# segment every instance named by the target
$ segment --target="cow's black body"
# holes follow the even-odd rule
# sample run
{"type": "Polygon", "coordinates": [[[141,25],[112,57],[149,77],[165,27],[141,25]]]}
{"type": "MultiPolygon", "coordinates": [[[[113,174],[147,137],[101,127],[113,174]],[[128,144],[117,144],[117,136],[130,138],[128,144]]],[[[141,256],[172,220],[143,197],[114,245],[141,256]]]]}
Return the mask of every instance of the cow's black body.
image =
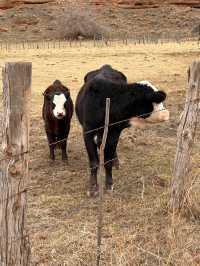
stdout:
{"type": "MultiPolygon", "coordinates": [[[[84,78],[84,82],[86,83],[86,82],[90,81],[95,78],[109,80],[120,84],[121,83],[127,83],[127,77],[121,72],[115,69],[114,69],[109,65],[103,65],[103,66],[96,70],[91,71],[86,74],[84,78]]],[[[112,162],[116,169],[119,169],[119,161],[117,153],[117,150],[114,156],[114,160],[112,162]]],[[[101,134],[97,134],[99,133],[97,131],[96,138],[96,143],[99,149],[102,140],[101,138],[101,134]]]]}
{"type": "Polygon", "coordinates": [[[99,163],[99,159],[97,149],[97,145],[94,139],[97,134],[102,140],[103,129],[91,131],[92,130],[103,126],[105,117],[105,108],[106,98],[110,98],[110,124],[117,123],[116,125],[109,126],[109,127],[106,145],[104,153],[106,177],[106,188],[111,189],[113,184],[112,175],[112,161],[115,155],[116,149],[121,132],[126,128],[130,126],[129,121],[119,122],[133,117],[140,116],[144,118],[147,118],[153,110],[153,103],[159,103],[165,100],[166,94],[162,91],[155,92],[151,87],[137,83],[129,84],[123,82],[119,83],[100,78],[97,76],[85,83],[79,92],[76,102],[76,114],[83,128],[84,139],[89,159],[91,169],[90,184],[90,195],[94,195],[98,189],[97,180],[97,171],[99,163]]]}
{"type": "Polygon", "coordinates": [[[85,83],[92,80],[92,79],[96,78],[109,80],[115,82],[123,83],[127,83],[127,79],[125,75],[121,72],[112,68],[110,65],[103,65],[102,67],[96,70],[91,71],[86,74],[84,78],[84,81],[85,83]]]}

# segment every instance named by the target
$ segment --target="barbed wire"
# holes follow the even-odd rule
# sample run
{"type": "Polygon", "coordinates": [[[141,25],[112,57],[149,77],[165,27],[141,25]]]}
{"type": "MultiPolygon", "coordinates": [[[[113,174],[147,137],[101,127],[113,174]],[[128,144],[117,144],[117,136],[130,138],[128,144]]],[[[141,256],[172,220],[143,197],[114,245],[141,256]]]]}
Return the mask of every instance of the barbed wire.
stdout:
{"type": "MultiPolygon", "coordinates": [[[[140,118],[144,116],[145,115],[149,115],[155,113],[160,112],[168,109],[164,108],[163,109],[147,113],[142,114],[137,116],[115,122],[108,125],[110,127],[116,125],[118,125],[122,123],[130,121],[133,118],[140,118]]],[[[19,191],[11,195],[4,200],[0,202],[0,206],[1,205],[5,202],[20,194],[25,193],[28,191],[32,191],[33,190],[38,189],[42,186],[35,187],[31,186],[30,187],[26,187],[21,191],[19,191]]],[[[19,154],[9,155],[10,157],[1,158],[0,161],[1,162],[5,160],[10,160],[10,162],[14,159],[12,158],[16,158],[25,154],[29,154],[30,152],[31,151],[26,151],[24,152],[19,154]]],[[[91,130],[85,131],[84,134],[89,134],[96,131],[103,129],[104,129],[104,126],[100,126],[102,127],[95,128],[91,130]]],[[[105,161],[104,162],[101,166],[103,165],[104,166],[111,162],[116,161],[114,160],[118,159],[116,156],[115,158],[105,161]]],[[[49,146],[54,145],[55,145],[68,139],[66,138],[63,139],[49,144],[49,146]]],[[[196,98],[196,99],[184,102],[185,104],[189,102],[196,102],[200,100],[200,98],[196,98]]],[[[87,169],[91,170],[99,168],[100,164],[100,163],[94,167],[90,167],[87,169]]],[[[55,182],[58,182],[58,180],[52,180],[48,182],[47,181],[46,185],[49,185],[55,182]]],[[[15,162],[16,161],[12,162],[15,163],[15,162]]]]}
{"type": "MultiPolygon", "coordinates": [[[[154,113],[160,112],[164,110],[168,110],[165,108],[163,108],[163,109],[147,113],[146,113],[136,116],[126,119],[111,123],[109,123],[108,127],[115,126],[113,125],[118,125],[122,123],[128,122],[133,118],[141,118],[146,115],[150,115],[154,113]]],[[[104,129],[105,126],[102,126],[86,131],[83,132],[83,135],[86,135],[102,129],[104,129]]],[[[63,139],[55,142],[50,143],[49,146],[54,145],[55,145],[68,139],[66,138],[63,139]]]]}
{"type": "MultiPolygon", "coordinates": [[[[6,202],[11,199],[18,195],[25,193],[29,191],[31,191],[36,190],[41,188],[41,185],[37,185],[39,186],[32,186],[26,187],[22,190],[21,191],[17,191],[17,192],[11,195],[5,199],[1,201],[0,200],[0,205],[3,205],[4,202],[6,202]]],[[[47,185],[45,186],[51,185],[57,182],[59,182],[59,180],[55,179],[57,180],[50,180],[44,184],[47,185]]],[[[118,158],[116,157],[110,160],[105,161],[102,165],[104,166],[109,163],[112,162],[118,158]]],[[[89,167],[88,169],[92,170],[97,168],[101,165],[100,164],[98,166],[94,167],[89,167]]],[[[8,172],[9,170],[9,166],[11,165],[8,165],[8,172]]],[[[12,160],[13,159],[10,159],[10,163],[12,160]]]]}
{"type": "MultiPolygon", "coordinates": [[[[133,118],[142,118],[144,116],[149,115],[160,112],[168,109],[164,108],[163,109],[150,112],[146,113],[136,116],[126,119],[111,123],[109,123],[109,127],[123,123],[128,122],[133,118]]],[[[104,129],[105,126],[104,125],[87,131],[84,131],[83,134],[86,135],[102,129],[104,129]]],[[[68,139],[66,138],[64,138],[64,139],[50,143],[49,146],[54,145],[55,145],[68,139]]],[[[200,101],[200,97],[197,98],[193,100],[187,101],[183,103],[180,104],[186,104],[190,102],[195,102],[200,101]]],[[[145,119],[144,120],[145,122],[145,119]]]]}
{"type": "MultiPolygon", "coordinates": [[[[24,189],[13,194],[8,197],[0,202],[0,206],[3,205],[4,202],[6,202],[11,199],[17,196],[18,195],[25,193],[29,191],[33,191],[41,188],[41,183],[40,185],[34,186],[25,187],[24,189]]],[[[42,184],[46,186],[51,185],[60,181],[61,180],[55,179],[57,180],[48,180],[50,181],[43,183],[45,184],[42,184]]],[[[116,160],[117,159],[119,158],[116,157],[110,160],[108,160],[101,164],[101,166],[105,166],[107,164],[116,160]]],[[[91,170],[96,169],[100,167],[100,162],[97,166],[93,167],[92,167],[87,168],[91,170]]],[[[195,164],[196,168],[200,168],[200,166],[195,164]]],[[[137,183],[140,181],[135,182],[137,183]]],[[[200,181],[199,182],[200,184],[200,181]]]]}

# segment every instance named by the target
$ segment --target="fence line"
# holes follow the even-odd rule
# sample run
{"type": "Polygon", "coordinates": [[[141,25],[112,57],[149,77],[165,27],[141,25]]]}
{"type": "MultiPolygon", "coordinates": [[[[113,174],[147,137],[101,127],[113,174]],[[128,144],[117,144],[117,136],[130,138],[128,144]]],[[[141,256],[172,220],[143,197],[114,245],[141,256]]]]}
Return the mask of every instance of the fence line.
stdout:
{"type": "MultiPolygon", "coordinates": [[[[84,202],[83,202],[77,206],[74,207],[67,210],[68,214],[67,217],[69,218],[76,214],[84,207],[88,207],[88,198],[85,198],[84,202]]],[[[6,199],[5,200],[0,202],[0,206],[2,206],[3,203],[20,194],[37,190],[37,189],[41,189],[41,185],[37,185],[39,186],[33,186],[27,187],[22,191],[20,191],[10,196],[6,199]]],[[[30,234],[28,229],[25,235],[18,238],[16,238],[10,241],[12,243],[16,242],[23,239],[25,241],[32,235],[34,235],[34,233],[30,234]]],[[[48,182],[44,182],[45,187],[46,186],[51,185],[60,181],[61,180],[55,179],[57,180],[49,180],[48,182]]],[[[115,158],[112,158],[114,159],[105,162],[101,165],[104,165],[109,162],[115,160],[115,158]]],[[[142,183],[141,182],[141,180],[137,180],[137,181],[132,184],[142,183]]],[[[148,253],[148,251],[147,250],[143,250],[144,253],[148,253]]],[[[22,154],[26,154],[30,152],[25,152],[22,154]]],[[[164,256],[162,259],[165,260],[164,256]]],[[[199,183],[200,181],[196,181],[199,183]]],[[[14,156],[19,156],[17,155],[16,155],[14,156]]],[[[155,253],[154,255],[156,255],[155,253]]],[[[200,174],[199,175],[200,177],[200,174]]]]}
{"type": "MultiPolygon", "coordinates": [[[[134,117],[135,118],[140,118],[145,115],[149,115],[155,113],[160,112],[164,110],[166,110],[166,108],[163,108],[163,109],[147,113],[142,114],[134,117]]],[[[109,126],[113,126],[118,124],[130,121],[132,117],[127,119],[116,121],[118,122],[109,123],[109,126]]],[[[88,134],[101,129],[104,129],[104,126],[102,126],[100,127],[94,128],[90,130],[84,132],[84,134],[88,134]]],[[[200,97],[192,100],[191,100],[183,102],[182,104],[185,104],[191,102],[196,102],[200,101],[200,97]]],[[[64,139],[50,143],[49,145],[55,145],[63,141],[67,140],[67,138],[64,138],[64,139]]],[[[18,154],[13,154],[12,157],[15,157],[20,156],[31,152],[27,151],[25,151],[25,152],[18,154]]],[[[0,158],[0,162],[4,160],[6,160],[10,158],[11,157],[3,157],[5,158],[0,158]]]]}
{"type": "MultiPolygon", "coordinates": [[[[18,195],[25,193],[29,191],[33,191],[34,190],[39,189],[42,187],[40,186],[30,186],[25,188],[21,191],[19,191],[11,195],[2,201],[0,202],[0,206],[5,202],[6,202],[11,199],[18,195]]],[[[110,160],[104,161],[104,163],[99,164],[99,168],[101,166],[104,166],[109,163],[117,159],[115,158],[117,157],[114,158],[110,160]]],[[[60,180],[49,180],[49,181],[44,184],[46,185],[50,185],[59,181],[60,180]]],[[[96,169],[96,167],[88,167],[86,168],[91,170],[93,169],[96,169]]],[[[10,163],[12,160],[14,159],[10,159],[10,163]]],[[[9,168],[8,166],[8,170],[9,172],[9,168]]]]}
{"type": "MultiPolygon", "coordinates": [[[[130,118],[126,119],[117,121],[118,122],[109,123],[108,125],[109,127],[120,124],[125,122],[129,122],[132,118],[132,117],[130,118]]],[[[104,129],[105,126],[101,126],[101,127],[94,128],[90,130],[83,132],[84,135],[92,133],[99,130],[104,129]]],[[[166,110],[166,108],[163,108],[163,109],[147,113],[141,114],[142,115],[134,116],[133,118],[142,118],[142,116],[160,112],[164,110],[166,110]]],[[[65,138],[51,143],[50,142],[49,146],[58,144],[62,142],[67,140],[69,138],[65,138]]],[[[192,102],[196,102],[200,101],[200,97],[192,100],[186,101],[183,103],[181,104],[186,104],[192,102]]],[[[11,155],[12,157],[16,157],[21,156],[25,154],[30,153],[29,151],[25,151],[25,152],[18,154],[11,155]]],[[[6,160],[10,158],[11,157],[3,157],[5,158],[0,158],[0,162],[4,160],[6,160]]]]}
{"type": "MultiPolygon", "coordinates": [[[[120,124],[125,122],[129,122],[132,118],[141,118],[145,115],[151,115],[151,114],[160,112],[164,110],[166,110],[166,108],[163,108],[163,109],[147,113],[146,113],[136,116],[126,119],[111,123],[109,123],[109,127],[120,124]]],[[[104,126],[100,126],[102,127],[99,127],[83,132],[84,135],[92,133],[99,130],[104,129],[104,126]]],[[[55,142],[50,143],[49,146],[54,145],[55,145],[68,139],[66,138],[63,139],[55,142]]],[[[200,101],[200,98],[197,98],[189,101],[185,101],[183,104],[189,103],[192,102],[196,102],[200,101]]]]}
{"type": "MultiPolygon", "coordinates": [[[[19,194],[25,193],[25,192],[34,190],[39,188],[41,187],[35,187],[29,186],[31,187],[27,187],[23,190],[16,193],[15,193],[4,200],[5,201],[0,202],[0,206],[4,202],[11,198],[12,198],[19,194]]],[[[29,154],[32,152],[28,151],[26,151],[20,154],[17,154],[11,155],[12,159],[9,157],[2,158],[1,157],[0,162],[4,160],[10,160],[10,161],[19,156],[26,155],[24,154],[29,154]]],[[[108,124],[108,126],[111,126],[126,122],[130,121],[131,118],[127,119],[108,124]]],[[[116,158],[116,157],[112,159],[99,164],[99,167],[104,166],[109,163],[117,159],[116,158]]],[[[103,126],[85,132],[85,134],[88,134],[92,132],[96,131],[100,129],[104,129],[104,126],[103,126]]],[[[166,109],[164,107],[162,110],[155,111],[148,113],[146,113],[142,115],[136,116],[136,118],[145,115],[153,113],[162,111],[166,109]]],[[[184,102],[184,103],[191,102],[195,102],[200,101],[200,98],[197,98],[192,100],[184,102]]],[[[49,144],[50,145],[57,144],[63,141],[67,140],[67,138],[66,138],[59,141],[49,144]]],[[[48,182],[47,181],[46,185],[51,184],[55,182],[58,182],[58,180],[52,180],[48,182]]],[[[95,167],[87,167],[87,169],[91,170],[97,168],[95,167]]]]}
{"type": "MultiPolygon", "coordinates": [[[[108,124],[109,127],[116,125],[118,125],[122,123],[130,121],[133,118],[140,118],[145,115],[149,115],[155,113],[160,112],[164,110],[166,110],[166,108],[163,108],[163,109],[147,113],[146,113],[136,116],[126,119],[111,123],[108,124]]],[[[99,127],[83,132],[84,135],[86,135],[102,129],[104,129],[105,126],[100,126],[102,127],[99,127]]],[[[55,145],[64,141],[68,139],[66,138],[63,139],[55,142],[50,143],[49,146],[54,145],[55,145]]]]}
{"type": "MultiPolygon", "coordinates": [[[[32,191],[37,189],[41,189],[41,184],[39,184],[35,186],[23,186],[21,191],[17,191],[16,193],[12,194],[10,194],[11,192],[9,188],[8,191],[6,195],[1,199],[0,204],[1,205],[5,204],[10,207],[14,202],[9,203],[10,200],[18,195],[32,191]]],[[[6,165],[7,163],[7,171],[8,173],[10,169],[11,171],[12,164],[23,158],[19,158],[21,156],[32,153],[28,150],[18,154],[7,153],[8,157],[1,159],[0,160],[0,161],[7,160],[6,165]]],[[[130,121],[131,118],[127,119],[126,119],[112,123],[105,123],[105,125],[101,127],[95,128],[84,132],[84,134],[89,134],[96,131],[103,129],[108,129],[109,126],[119,125],[119,124],[130,121]]],[[[15,241],[21,240],[29,242],[29,235],[27,234],[23,234],[18,238],[19,234],[16,234],[15,239],[11,234],[11,238],[8,240],[11,241],[6,243],[8,246],[8,243],[12,245],[15,241]]],[[[79,204],[79,206],[72,207],[72,210],[71,215],[73,215],[75,209],[75,212],[79,211],[86,203],[87,201],[87,208],[88,206],[88,200],[85,199],[84,202],[79,204]]],[[[107,164],[111,162],[117,158],[114,158],[108,161],[100,160],[100,169],[107,164]]],[[[155,111],[135,116],[135,118],[140,118],[145,115],[163,111],[167,109],[163,108],[162,110],[155,111]]],[[[59,182],[61,181],[57,179],[55,180],[50,180],[44,184],[47,186],[48,185],[53,185],[51,184],[59,182]]],[[[157,255],[149,252],[143,249],[141,250],[144,252],[150,253],[150,255],[156,256],[160,259],[164,259],[157,255]]],[[[200,99],[200,98],[196,98],[187,102],[193,102],[197,103],[200,99]]],[[[57,144],[58,142],[53,142],[55,143],[50,143],[50,145],[57,144]]],[[[1,244],[0,249],[3,247],[2,241],[0,241],[1,244]]],[[[105,141],[102,141],[102,144],[105,145],[105,141]]],[[[99,247],[101,245],[101,241],[97,243],[99,243],[99,247]]],[[[1,240],[5,240],[2,238],[1,236],[1,240]]],[[[100,158],[103,155],[101,154],[100,158]]],[[[20,202],[20,198],[19,196],[19,200],[20,202]]],[[[58,141],[62,141],[64,140],[62,140],[58,141]]]]}
{"type": "MultiPolygon", "coordinates": [[[[200,37],[198,36],[178,37],[180,36],[174,37],[175,36],[169,37],[171,36],[165,37],[155,37],[147,35],[147,36],[142,37],[113,39],[107,38],[97,39],[93,38],[93,46],[96,47],[105,47],[120,43],[123,45],[133,44],[137,45],[146,44],[162,44],[174,42],[179,44],[191,41],[196,42],[199,46],[199,41],[200,37]]],[[[33,49],[37,50],[44,49],[62,49],[76,47],[80,47],[84,45],[87,47],[88,44],[92,43],[92,40],[55,40],[53,41],[32,41],[28,42],[28,41],[12,43],[6,42],[0,42],[0,50],[4,50],[8,51],[13,50],[29,50],[33,49]]]]}
{"type": "MultiPolygon", "coordinates": [[[[41,184],[39,184],[35,186],[30,186],[26,187],[21,191],[19,191],[11,195],[2,201],[0,202],[0,206],[7,202],[16,196],[29,191],[34,191],[38,189],[41,189],[41,184]]],[[[74,207],[72,211],[69,210],[69,217],[75,213],[79,212],[82,207],[83,209],[83,206],[88,206],[88,203],[87,198],[86,198],[83,203],[79,204],[79,206],[74,207]]],[[[11,155],[11,157],[10,158],[6,158],[0,159],[0,161],[5,160],[10,160],[11,163],[14,160],[12,159],[26,154],[30,154],[32,152],[28,151],[25,151],[24,153],[11,155]]],[[[130,121],[131,118],[130,118],[128,119],[127,119],[108,124],[110,126],[116,125],[122,123],[129,121],[130,121]]],[[[45,186],[51,185],[60,181],[61,180],[55,179],[57,180],[49,180],[49,181],[44,183],[45,186]]],[[[22,236],[21,235],[20,238],[18,238],[11,240],[12,243],[21,239],[22,240],[23,238],[25,242],[29,234],[22,236]]],[[[88,134],[92,132],[97,131],[104,128],[104,126],[101,127],[93,129],[85,132],[85,134],[88,134]]],[[[100,163],[99,167],[104,166],[112,161],[113,161],[117,158],[113,158],[112,160],[105,161],[100,163]]],[[[200,99],[200,98],[198,98],[194,99],[187,102],[198,102],[200,99]]],[[[147,113],[150,114],[155,112],[159,112],[166,109],[164,107],[164,109],[147,113]]],[[[148,114],[146,113],[135,117],[143,117],[141,116],[148,114]]],[[[9,166],[10,164],[8,162],[8,172],[9,170],[9,166]]],[[[136,183],[140,182],[141,181],[137,181],[136,183]]],[[[55,144],[59,142],[54,143],[55,144]]]]}
{"type": "Polygon", "coordinates": [[[102,142],[100,146],[100,150],[99,154],[100,160],[99,173],[98,178],[99,188],[99,192],[98,211],[98,216],[97,235],[97,262],[96,260],[97,266],[101,265],[100,264],[101,258],[102,249],[101,251],[102,239],[103,219],[103,177],[102,173],[103,171],[102,166],[104,163],[104,152],[107,139],[109,123],[110,105],[110,98],[106,98],[106,102],[105,119],[105,123],[103,135],[102,142]]]}

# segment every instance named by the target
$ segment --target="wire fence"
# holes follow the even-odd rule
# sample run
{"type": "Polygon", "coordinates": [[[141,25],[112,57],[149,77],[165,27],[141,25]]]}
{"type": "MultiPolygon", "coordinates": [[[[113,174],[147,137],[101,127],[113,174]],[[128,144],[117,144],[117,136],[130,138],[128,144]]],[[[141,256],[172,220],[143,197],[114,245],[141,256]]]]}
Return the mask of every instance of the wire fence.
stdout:
{"type": "MultiPolygon", "coordinates": [[[[9,191],[6,198],[0,201],[0,206],[4,205],[6,203],[7,207],[8,205],[10,200],[14,199],[16,196],[21,195],[28,192],[38,190],[36,189],[41,189],[41,185],[42,184],[38,185],[25,186],[21,191],[17,191],[16,193],[9,195],[9,191]]],[[[29,155],[32,151],[28,150],[22,153],[18,154],[9,154],[5,157],[4,158],[0,158],[0,162],[2,162],[6,160],[8,160],[8,164],[7,171],[9,171],[10,166],[11,166],[20,159],[20,156],[29,155]]],[[[71,207],[68,211],[68,217],[69,217],[80,211],[83,207],[88,207],[88,202],[86,198],[83,202],[77,206],[71,207]]],[[[8,241],[11,241],[7,244],[13,244],[14,242],[18,242],[19,240],[24,241],[28,240],[30,234],[26,232],[26,234],[19,237],[20,238],[16,237],[14,238],[10,237],[8,241]]],[[[82,133],[85,135],[98,132],[103,130],[105,126],[103,125],[96,128],[93,128],[82,133]]],[[[108,126],[110,127],[119,125],[123,123],[129,122],[131,118],[130,118],[118,121],[109,124],[108,126]]],[[[143,116],[150,115],[154,113],[160,112],[167,109],[163,108],[162,110],[155,111],[147,113],[142,114],[134,117],[135,118],[142,118],[143,116]]],[[[51,185],[60,181],[61,180],[56,180],[52,179],[45,182],[45,186],[51,185]]],[[[110,163],[117,159],[115,158],[112,159],[107,161],[105,161],[98,166],[104,166],[109,163],[110,163]]],[[[66,138],[63,139],[49,144],[49,146],[58,144],[68,139],[66,138]]],[[[191,101],[198,103],[200,99],[200,98],[196,99],[191,101]]],[[[96,167],[92,167],[88,169],[90,170],[98,168],[96,167]]],[[[33,48],[29,48],[31,49],[35,49],[33,45],[33,48]]],[[[158,256],[155,254],[153,254],[153,256],[158,256]]],[[[144,251],[145,252],[146,251],[142,249],[142,251],[144,251]]],[[[54,48],[56,49],[56,45],[54,48]]]]}
{"type": "MultiPolygon", "coordinates": [[[[41,184],[37,184],[39,185],[34,186],[36,185],[27,186],[23,189],[13,194],[8,196],[7,198],[0,202],[0,206],[4,205],[2,204],[7,204],[8,207],[9,201],[13,199],[17,196],[22,194],[25,193],[37,190],[37,189],[41,189],[41,184]]],[[[24,235],[20,235],[19,237],[15,236],[16,237],[9,236],[7,240],[7,245],[11,245],[17,242],[21,242],[24,243],[25,241],[30,242],[29,239],[31,235],[34,235],[28,230],[24,231],[24,235]]],[[[81,203],[68,209],[67,212],[67,217],[69,218],[78,213],[79,213],[82,208],[88,208],[88,198],[85,198],[81,203]]],[[[24,152],[20,154],[8,155],[7,157],[3,158],[0,159],[0,162],[4,160],[9,160],[8,165],[10,165],[9,161],[10,162],[13,163],[19,159],[18,157],[21,156],[26,155],[31,153],[31,151],[24,151],[24,152]]],[[[142,252],[159,259],[160,260],[167,261],[167,260],[164,256],[162,257],[158,256],[157,254],[142,248],[139,246],[134,245],[136,249],[137,248],[141,250],[141,252],[142,252]]],[[[119,125],[122,123],[130,121],[130,118],[111,123],[110,122],[109,127],[119,125]]],[[[95,128],[84,132],[84,134],[88,134],[96,132],[105,128],[102,125],[101,127],[95,128]]],[[[56,179],[57,180],[51,179],[44,183],[46,188],[46,186],[54,184],[60,182],[60,180],[56,179]]],[[[165,110],[165,107],[164,109],[136,116],[138,118],[140,118],[145,115],[149,115],[153,113],[158,112],[165,110]]],[[[112,158],[114,159],[106,161],[101,165],[103,166],[115,160],[117,158],[112,158]]],[[[194,101],[192,102],[199,103],[200,99],[200,98],[196,98],[195,100],[190,100],[189,102],[194,101]]],[[[62,141],[66,140],[66,138],[59,141],[50,144],[50,145],[57,144],[62,141]]],[[[134,183],[140,183],[142,184],[141,180],[138,180],[134,183]]],[[[194,184],[199,183],[197,179],[194,184]]],[[[187,103],[188,102],[184,102],[183,104],[187,103]]],[[[9,172],[9,168],[8,166],[8,170],[9,172]]],[[[90,170],[92,169],[91,167],[90,170]]]]}
{"type": "Polygon", "coordinates": [[[102,47],[119,45],[119,44],[123,45],[127,45],[132,44],[138,45],[145,44],[143,45],[154,44],[161,44],[159,45],[170,43],[172,42],[182,44],[188,42],[196,42],[198,46],[200,43],[200,35],[178,36],[180,35],[176,34],[171,36],[169,35],[164,36],[150,35],[129,37],[115,38],[101,37],[103,38],[98,39],[94,36],[93,40],[86,40],[82,39],[78,40],[66,39],[68,40],[38,41],[34,41],[12,42],[0,42],[0,50],[4,50],[8,51],[15,50],[28,50],[59,49],[64,49],[72,47],[90,47],[91,45],[94,47],[102,47]]]}
{"type": "MultiPolygon", "coordinates": [[[[39,189],[40,187],[41,186],[36,187],[36,186],[25,187],[22,191],[19,191],[10,196],[3,201],[0,202],[0,206],[1,205],[5,202],[6,202],[10,199],[14,198],[14,197],[23,193],[26,193],[27,191],[31,191],[35,189],[39,189]]],[[[30,151],[25,151],[25,152],[18,154],[8,155],[7,157],[1,158],[0,157],[0,162],[7,160],[9,160],[12,164],[12,162],[15,163],[14,157],[17,161],[19,156],[22,156],[30,153],[30,151]]],[[[131,118],[129,118],[127,119],[121,120],[113,123],[109,123],[108,126],[109,128],[113,126],[119,125],[126,122],[129,122],[131,118]]],[[[100,127],[99,127],[86,131],[83,132],[83,136],[84,135],[92,133],[97,132],[100,130],[104,129],[104,125],[100,127]]],[[[164,110],[166,110],[166,108],[162,108],[164,109],[154,111],[152,112],[142,114],[134,117],[135,118],[141,118],[146,115],[151,115],[151,114],[160,112],[164,110]]],[[[58,144],[62,142],[67,140],[67,138],[65,138],[63,139],[49,144],[49,146],[58,144]]],[[[116,160],[117,159],[116,157],[112,159],[104,162],[101,166],[105,166],[107,164],[116,160]]],[[[200,100],[200,98],[197,98],[193,100],[188,101],[190,102],[194,102],[198,103],[200,100]]],[[[45,184],[49,185],[47,184],[51,184],[54,182],[59,182],[56,180],[51,180],[45,184]]],[[[87,169],[92,170],[97,168],[97,166],[96,166],[94,167],[90,167],[87,169]]],[[[185,105],[188,102],[184,102],[185,105]]],[[[9,162],[8,164],[8,169],[9,167],[9,162]]],[[[100,166],[99,164],[98,168],[100,166]]]]}
{"type": "MultiPolygon", "coordinates": [[[[7,160],[9,161],[8,163],[8,167],[7,171],[9,171],[9,168],[11,164],[15,163],[15,158],[16,160],[17,161],[20,156],[22,156],[26,155],[30,153],[30,151],[25,151],[24,153],[18,154],[10,155],[6,157],[0,159],[0,162],[7,160]]],[[[0,206],[1,205],[6,202],[15,197],[18,195],[25,193],[28,191],[32,191],[32,190],[40,188],[40,187],[31,186],[29,187],[25,187],[22,191],[18,191],[15,193],[11,195],[4,200],[0,202],[0,206]]],[[[123,119],[125,120],[118,121],[114,123],[110,123],[108,126],[110,127],[116,125],[118,125],[122,123],[130,121],[130,119],[123,119]]],[[[104,129],[104,126],[100,126],[102,127],[95,128],[91,130],[83,132],[85,133],[83,134],[89,134],[93,132],[98,132],[96,131],[104,129]]],[[[58,144],[62,142],[67,140],[67,138],[65,138],[63,139],[49,144],[49,146],[58,144]]],[[[116,158],[113,158],[113,159],[106,161],[101,165],[98,167],[108,165],[107,164],[116,160],[116,158]]],[[[140,118],[143,116],[148,114],[149,115],[153,113],[160,112],[166,109],[162,109],[162,110],[152,112],[141,115],[135,116],[139,118],[140,118]]],[[[97,168],[97,167],[90,167],[88,168],[90,171],[97,168]]],[[[52,180],[48,182],[47,185],[57,181],[52,180]]]]}

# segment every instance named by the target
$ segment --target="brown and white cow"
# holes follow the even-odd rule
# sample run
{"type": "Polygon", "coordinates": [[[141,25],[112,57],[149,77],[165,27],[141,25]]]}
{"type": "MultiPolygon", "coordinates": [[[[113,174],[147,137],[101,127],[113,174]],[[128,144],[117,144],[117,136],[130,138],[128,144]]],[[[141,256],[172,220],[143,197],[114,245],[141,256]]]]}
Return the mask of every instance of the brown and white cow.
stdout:
{"type": "Polygon", "coordinates": [[[44,102],[42,111],[42,115],[45,123],[45,129],[47,136],[49,145],[50,153],[50,158],[55,161],[55,155],[54,151],[56,146],[60,147],[62,151],[62,159],[67,161],[67,154],[66,150],[67,146],[67,140],[70,129],[70,125],[73,112],[73,103],[70,94],[69,89],[62,84],[59,80],[55,80],[52,85],[51,85],[43,92],[44,98],[44,102]]]}

